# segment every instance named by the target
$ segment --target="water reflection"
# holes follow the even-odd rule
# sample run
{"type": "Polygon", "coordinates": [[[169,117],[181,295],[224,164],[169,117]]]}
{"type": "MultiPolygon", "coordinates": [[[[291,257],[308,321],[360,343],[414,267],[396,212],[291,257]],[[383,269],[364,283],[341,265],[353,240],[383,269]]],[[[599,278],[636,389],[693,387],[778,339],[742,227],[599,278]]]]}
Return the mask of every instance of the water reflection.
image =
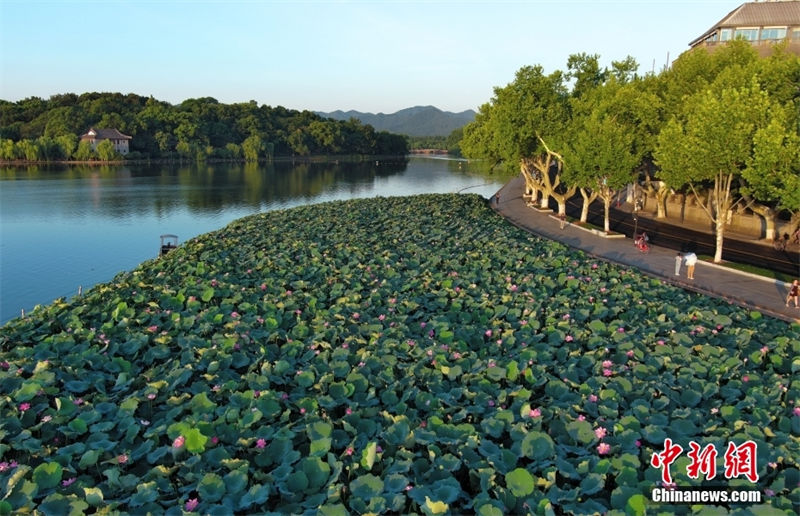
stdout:
{"type": "Polygon", "coordinates": [[[408,159],[391,161],[339,163],[303,163],[281,162],[266,164],[195,164],[186,166],[94,167],[42,167],[4,168],[0,172],[3,181],[19,181],[6,187],[15,189],[17,195],[3,197],[2,215],[14,219],[49,216],[40,209],[45,205],[61,210],[67,210],[77,216],[90,214],[124,219],[134,214],[152,211],[160,217],[167,216],[176,209],[187,209],[193,213],[217,213],[229,206],[249,206],[257,209],[264,205],[287,202],[293,199],[313,199],[334,189],[358,192],[378,179],[401,174],[407,169],[408,159]]]}
{"type": "Polygon", "coordinates": [[[270,164],[194,164],[181,166],[15,167],[0,168],[0,323],[37,304],[48,303],[57,297],[73,295],[81,285],[85,291],[92,285],[109,280],[119,271],[129,269],[157,254],[158,234],[178,234],[181,242],[199,234],[219,229],[233,220],[253,213],[319,202],[364,197],[408,195],[433,192],[450,193],[461,191],[489,196],[502,185],[503,179],[478,175],[473,164],[462,161],[437,158],[414,157],[398,161],[320,163],[278,162],[270,164]]]}

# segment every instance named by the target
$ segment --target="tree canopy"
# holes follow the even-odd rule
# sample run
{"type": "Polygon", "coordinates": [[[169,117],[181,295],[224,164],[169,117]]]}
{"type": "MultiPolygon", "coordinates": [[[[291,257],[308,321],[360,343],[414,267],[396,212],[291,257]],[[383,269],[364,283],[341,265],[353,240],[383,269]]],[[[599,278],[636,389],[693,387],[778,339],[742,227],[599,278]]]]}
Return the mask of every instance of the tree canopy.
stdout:
{"type": "Polygon", "coordinates": [[[526,194],[545,208],[552,199],[563,213],[565,200],[579,189],[584,198],[584,214],[595,197],[602,197],[607,210],[610,199],[629,184],[636,184],[644,174],[646,189],[657,194],[659,216],[665,215],[661,204],[669,192],[694,196],[715,225],[717,242],[716,260],[720,260],[725,227],[734,207],[748,208],[767,218],[767,228],[774,227],[777,214],[789,212],[800,224],[800,57],[776,44],[772,55],[762,59],[747,41],[734,41],[710,53],[703,48],[687,52],[661,73],[638,76],[634,58],[613,62],[610,70],[599,66],[599,56],[583,53],[569,56],[566,73],[558,71],[546,75],[540,66],[523,66],[508,86],[495,88],[493,99],[482,106],[474,122],[465,127],[461,147],[467,157],[485,159],[519,169],[526,182],[526,194]]]}

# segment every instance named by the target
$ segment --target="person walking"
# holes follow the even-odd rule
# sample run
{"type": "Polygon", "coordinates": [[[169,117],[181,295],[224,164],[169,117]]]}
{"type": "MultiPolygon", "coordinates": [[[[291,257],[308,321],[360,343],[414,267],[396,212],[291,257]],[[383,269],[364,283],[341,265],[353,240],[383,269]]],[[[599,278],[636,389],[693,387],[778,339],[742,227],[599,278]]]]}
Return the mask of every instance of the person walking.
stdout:
{"type": "Polygon", "coordinates": [[[698,260],[697,255],[693,252],[689,252],[684,256],[684,260],[687,267],[687,275],[688,279],[694,279],[694,274],[695,266],[698,260]]]}
{"type": "Polygon", "coordinates": [[[800,280],[795,279],[791,285],[790,284],[790,289],[786,299],[786,305],[788,308],[790,300],[794,299],[795,308],[800,308],[800,280]]]}
{"type": "Polygon", "coordinates": [[[676,255],[675,260],[675,276],[680,276],[680,272],[681,266],[683,259],[682,253],[678,252],[676,255]]]}
{"type": "Polygon", "coordinates": [[[565,213],[560,213],[559,215],[560,225],[560,229],[564,229],[566,222],[566,217],[565,213]]]}

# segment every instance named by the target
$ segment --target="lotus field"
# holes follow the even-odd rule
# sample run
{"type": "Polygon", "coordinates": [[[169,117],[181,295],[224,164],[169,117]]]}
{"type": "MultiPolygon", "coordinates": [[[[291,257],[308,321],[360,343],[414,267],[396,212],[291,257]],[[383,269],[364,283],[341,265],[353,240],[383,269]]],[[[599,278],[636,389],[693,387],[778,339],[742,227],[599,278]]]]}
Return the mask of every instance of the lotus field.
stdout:
{"type": "Polygon", "coordinates": [[[253,215],[189,241],[159,260],[148,261],[77,298],[56,301],[0,328],[0,514],[188,514],[431,514],[690,513],[703,511],[795,514],[800,498],[800,328],[691,292],[520,231],[495,214],[484,199],[473,195],[426,195],[336,202],[253,215]],[[755,489],[764,494],[761,504],[705,506],[660,504],[650,500],[651,489],[663,484],[666,471],[677,486],[755,489]],[[758,477],[726,476],[727,446],[749,442],[758,450],[749,463],[758,477]],[[691,442],[719,451],[693,479],[689,477],[691,442]],[[667,468],[653,466],[669,438],[685,451],[667,468]]]}

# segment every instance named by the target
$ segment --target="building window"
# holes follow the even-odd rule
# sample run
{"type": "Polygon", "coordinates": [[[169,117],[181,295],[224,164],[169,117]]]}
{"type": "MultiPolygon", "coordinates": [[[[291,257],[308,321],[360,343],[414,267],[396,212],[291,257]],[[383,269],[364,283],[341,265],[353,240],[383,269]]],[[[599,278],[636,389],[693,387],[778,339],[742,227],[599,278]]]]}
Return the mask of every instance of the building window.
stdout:
{"type": "Polygon", "coordinates": [[[736,28],[734,35],[734,39],[743,39],[749,41],[754,41],[758,40],[758,28],[736,28]]]}
{"type": "Polygon", "coordinates": [[[727,41],[732,39],[732,29],[722,29],[720,32],[720,41],[727,41]]]}
{"type": "Polygon", "coordinates": [[[800,29],[794,29],[792,32],[792,39],[795,40],[800,40],[800,29]]]}
{"type": "Polygon", "coordinates": [[[785,39],[787,30],[786,27],[766,27],[761,30],[761,40],[774,40],[785,39]]]}

